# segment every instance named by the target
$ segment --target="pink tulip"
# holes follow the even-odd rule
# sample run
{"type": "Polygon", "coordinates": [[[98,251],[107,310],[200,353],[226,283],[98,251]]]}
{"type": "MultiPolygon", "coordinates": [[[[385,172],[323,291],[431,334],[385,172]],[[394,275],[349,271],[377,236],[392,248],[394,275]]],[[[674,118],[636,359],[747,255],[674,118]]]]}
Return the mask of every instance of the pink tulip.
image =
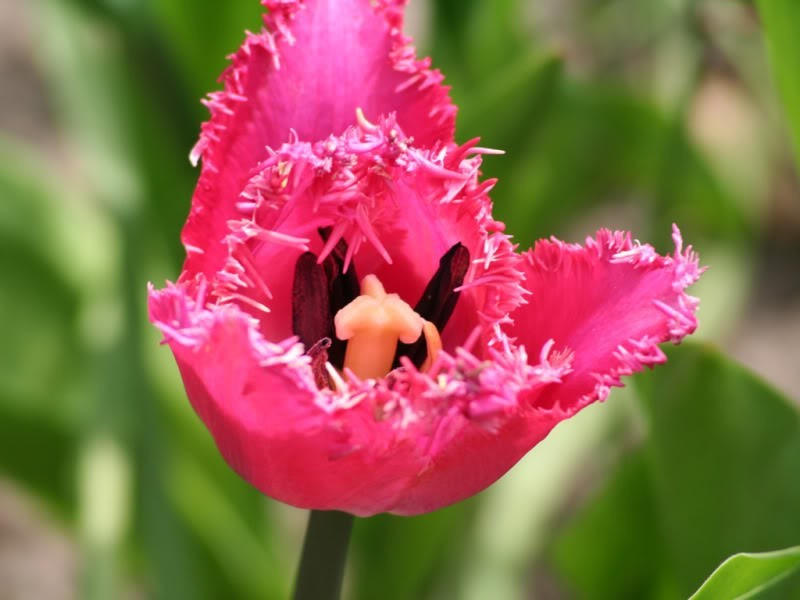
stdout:
{"type": "Polygon", "coordinates": [[[675,253],[665,257],[621,232],[600,231],[583,246],[547,239],[521,254],[495,219],[488,194],[495,181],[479,181],[482,150],[475,139],[459,146],[454,140],[455,107],[430,60],[418,60],[402,28],[402,0],[266,0],[265,30],[248,36],[223,76],[224,91],[210,94],[210,117],[191,156],[203,165],[182,239],[188,254],[179,282],[149,293],[150,319],[160,328],[174,355],[191,402],[232,469],[268,496],[301,508],[342,510],[362,517],[382,512],[410,515],[434,510],[475,494],[493,483],[561,422],[621,384],[620,378],[666,360],[658,344],[678,341],[695,330],[698,300],[684,293],[703,271],[674,228],[675,253]]]}

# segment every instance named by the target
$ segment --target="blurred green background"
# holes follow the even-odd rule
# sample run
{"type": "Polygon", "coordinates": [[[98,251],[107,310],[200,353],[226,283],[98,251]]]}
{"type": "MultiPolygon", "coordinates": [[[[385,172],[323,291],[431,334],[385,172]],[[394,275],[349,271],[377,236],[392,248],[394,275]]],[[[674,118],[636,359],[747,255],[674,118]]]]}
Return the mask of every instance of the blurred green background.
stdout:
{"type": "MultiPolygon", "coordinates": [[[[563,424],[499,483],[473,499],[433,514],[409,519],[384,516],[358,522],[345,586],[348,599],[687,598],[728,555],[800,546],[800,188],[791,140],[800,141],[800,2],[788,0],[413,0],[408,26],[443,71],[459,106],[459,141],[478,135],[507,155],[486,158],[484,174],[501,179],[493,194],[497,212],[523,247],[551,233],[577,242],[600,226],[629,229],[666,252],[673,221],[711,267],[693,293],[702,297],[698,339],[670,352],[670,362],[563,424]]],[[[199,103],[248,29],[261,26],[257,0],[0,0],[0,598],[284,598],[289,592],[307,515],[260,496],[227,469],[185,398],[174,363],[145,316],[146,284],[176,278],[184,255],[178,237],[198,173],[186,160],[207,111],[199,103]]],[[[800,598],[800,579],[796,573],[757,597],[800,598]]],[[[789,574],[799,561],[789,552],[775,572],[789,574]]]]}

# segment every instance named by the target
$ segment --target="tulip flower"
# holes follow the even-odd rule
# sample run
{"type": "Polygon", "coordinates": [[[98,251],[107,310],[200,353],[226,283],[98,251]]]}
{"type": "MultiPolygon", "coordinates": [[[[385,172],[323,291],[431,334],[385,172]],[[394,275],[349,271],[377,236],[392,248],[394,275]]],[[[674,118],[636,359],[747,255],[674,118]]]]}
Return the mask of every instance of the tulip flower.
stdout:
{"type": "Polygon", "coordinates": [[[482,150],[474,140],[458,146],[453,139],[455,110],[439,73],[414,56],[410,41],[401,32],[402,2],[358,0],[266,1],[265,30],[248,36],[223,78],[225,90],[210,96],[211,115],[191,156],[204,162],[182,238],[188,254],[179,282],[150,293],[150,315],[173,352],[193,406],[211,432],[223,456],[242,477],[269,496],[302,508],[337,509],[363,516],[384,512],[408,515],[434,510],[479,492],[503,474],[558,424],[620,384],[620,377],[666,360],[658,344],[678,341],[695,329],[697,301],[683,291],[700,275],[696,257],[675,232],[676,253],[664,257],[626,233],[601,231],[582,246],[547,240],[520,254],[493,214],[488,193],[494,181],[479,181],[482,150]],[[377,302],[384,302],[384,325],[368,322],[377,302]]]}
{"type": "Polygon", "coordinates": [[[149,311],[174,355],[192,405],[232,469],[266,495],[298,507],[367,516],[383,512],[411,515],[432,511],[480,492],[500,477],[560,423],[621,384],[620,378],[666,360],[658,344],[679,341],[696,328],[697,300],[684,292],[701,274],[696,257],[674,228],[675,252],[664,257],[622,232],[600,231],[582,246],[551,239],[521,253],[493,215],[489,193],[495,181],[479,179],[483,150],[474,139],[459,146],[453,137],[456,110],[429,59],[417,60],[410,39],[402,33],[402,0],[266,0],[265,29],[248,36],[223,76],[224,90],[209,95],[210,116],[190,157],[203,165],[182,238],[188,255],[178,282],[150,292],[149,311]]]}

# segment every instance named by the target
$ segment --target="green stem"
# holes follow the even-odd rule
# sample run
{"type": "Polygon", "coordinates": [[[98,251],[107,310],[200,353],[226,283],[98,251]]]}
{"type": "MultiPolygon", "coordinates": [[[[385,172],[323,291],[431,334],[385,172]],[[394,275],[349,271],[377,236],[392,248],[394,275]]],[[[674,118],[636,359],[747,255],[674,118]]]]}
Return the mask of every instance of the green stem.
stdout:
{"type": "Polygon", "coordinates": [[[351,514],[335,511],[315,511],[310,514],[295,586],[294,600],[338,600],[340,596],[349,540],[354,518],[351,514]]]}

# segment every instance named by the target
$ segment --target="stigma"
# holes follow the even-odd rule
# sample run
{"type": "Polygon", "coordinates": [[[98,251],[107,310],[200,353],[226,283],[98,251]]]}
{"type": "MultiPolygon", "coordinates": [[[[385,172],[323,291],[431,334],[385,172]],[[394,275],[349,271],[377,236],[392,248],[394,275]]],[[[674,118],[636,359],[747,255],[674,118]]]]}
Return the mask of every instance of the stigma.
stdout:
{"type": "Polygon", "coordinates": [[[406,344],[414,344],[424,335],[428,353],[423,369],[429,368],[442,346],[438,330],[434,324],[424,319],[396,294],[387,293],[379,279],[374,275],[368,275],[361,281],[361,295],[338,311],[334,318],[335,334],[338,339],[347,342],[343,366],[361,379],[381,379],[392,370],[399,342],[406,344]]]}

